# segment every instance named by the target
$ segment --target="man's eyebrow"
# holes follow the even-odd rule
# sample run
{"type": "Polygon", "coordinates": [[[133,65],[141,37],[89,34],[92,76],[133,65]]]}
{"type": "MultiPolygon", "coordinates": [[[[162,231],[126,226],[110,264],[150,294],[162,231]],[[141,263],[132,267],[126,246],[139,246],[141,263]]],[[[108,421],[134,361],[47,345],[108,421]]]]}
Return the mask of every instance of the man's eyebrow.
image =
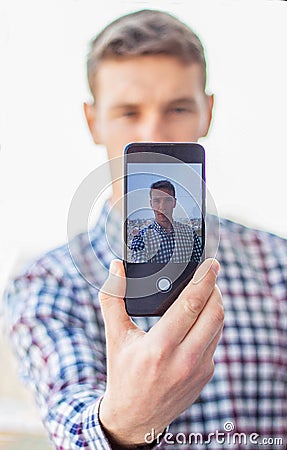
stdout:
{"type": "MultiPolygon", "coordinates": [[[[129,101],[127,102],[115,103],[110,105],[110,109],[122,109],[135,108],[141,105],[139,103],[135,101],[129,101]]],[[[175,98],[170,100],[165,104],[169,105],[178,104],[178,103],[183,104],[195,105],[196,104],[196,100],[192,97],[182,97],[178,98],[175,98]]]]}
{"type": "Polygon", "coordinates": [[[191,106],[196,104],[196,102],[194,98],[192,97],[179,97],[181,98],[176,98],[168,102],[168,105],[181,104],[191,105],[191,106]]]}
{"type": "Polygon", "coordinates": [[[124,109],[137,108],[139,106],[138,103],[128,102],[126,103],[117,103],[110,105],[110,110],[120,110],[124,109]]]}
{"type": "MultiPolygon", "coordinates": [[[[180,106],[185,106],[191,108],[195,108],[197,103],[196,104],[196,100],[192,97],[179,97],[181,98],[176,98],[168,100],[165,104],[161,105],[163,109],[167,109],[171,107],[180,106]]],[[[141,107],[141,103],[129,101],[127,102],[123,102],[115,103],[110,105],[109,110],[112,114],[118,113],[130,110],[136,110],[141,107]]]]}

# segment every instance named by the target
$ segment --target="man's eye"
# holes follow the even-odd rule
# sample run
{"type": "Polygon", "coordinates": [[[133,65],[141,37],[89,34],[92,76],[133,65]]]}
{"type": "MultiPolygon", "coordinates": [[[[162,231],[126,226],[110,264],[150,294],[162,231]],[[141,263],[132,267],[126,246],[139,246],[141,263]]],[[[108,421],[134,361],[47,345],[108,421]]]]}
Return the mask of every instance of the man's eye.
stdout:
{"type": "Polygon", "coordinates": [[[171,114],[178,115],[191,114],[195,110],[191,107],[177,106],[179,107],[172,107],[168,109],[168,113],[171,114]]]}
{"type": "Polygon", "coordinates": [[[137,113],[138,112],[134,111],[130,110],[131,111],[124,111],[123,114],[124,117],[136,117],[137,113]]]}
{"type": "Polygon", "coordinates": [[[170,111],[171,113],[180,114],[186,113],[190,111],[186,108],[182,107],[174,107],[176,108],[171,108],[170,111]]]}

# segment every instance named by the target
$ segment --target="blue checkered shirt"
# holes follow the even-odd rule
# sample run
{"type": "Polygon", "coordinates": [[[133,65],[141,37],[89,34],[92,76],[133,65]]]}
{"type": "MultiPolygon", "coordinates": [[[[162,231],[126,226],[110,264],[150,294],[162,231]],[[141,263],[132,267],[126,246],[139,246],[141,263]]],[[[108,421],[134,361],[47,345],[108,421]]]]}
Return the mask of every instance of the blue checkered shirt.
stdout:
{"type": "MultiPolygon", "coordinates": [[[[98,414],[99,401],[105,390],[106,380],[106,352],[104,326],[98,299],[98,290],[95,285],[101,286],[106,278],[111,260],[121,254],[120,229],[121,218],[113,211],[107,220],[108,208],[106,204],[92,233],[78,235],[72,242],[73,261],[67,245],[53,250],[36,261],[10,285],[4,300],[6,321],[19,362],[22,376],[34,392],[39,406],[42,418],[52,441],[58,450],[89,449],[111,449],[99,423],[98,414]]],[[[262,231],[255,231],[226,220],[221,220],[221,240],[217,254],[221,267],[218,283],[222,291],[225,309],[225,328],[215,355],[215,373],[212,379],[205,387],[196,402],[170,425],[169,432],[175,437],[171,447],[163,440],[161,448],[186,449],[210,448],[217,449],[282,449],[286,447],[275,444],[266,445],[254,444],[248,439],[246,445],[232,445],[211,440],[210,444],[180,444],[192,433],[199,433],[208,443],[209,433],[222,432],[227,440],[231,429],[238,433],[259,434],[259,444],[264,437],[281,437],[287,444],[287,244],[286,240],[262,231]]],[[[151,327],[157,319],[153,318],[136,318],[136,322],[144,329],[151,327]]]]}
{"type": "Polygon", "coordinates": [[[159,223],[155,221],[141,230],[139,232],[133,239],[130,247],[131,251],[131,262],[138,263],[152,262],[159,263],[168,263],[169,261],[177,263],[183,263],[191,261],[199,262],[202,254],[202,247],[198,236],[191,226],[175,221],[172,222],[169,234],[159,223]]]}

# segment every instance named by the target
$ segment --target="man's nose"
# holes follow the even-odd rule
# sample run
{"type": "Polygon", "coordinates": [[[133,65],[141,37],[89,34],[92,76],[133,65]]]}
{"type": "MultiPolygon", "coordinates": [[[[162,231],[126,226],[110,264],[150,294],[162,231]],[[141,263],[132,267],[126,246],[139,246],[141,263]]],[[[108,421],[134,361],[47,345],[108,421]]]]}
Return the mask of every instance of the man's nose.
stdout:
{"type": "Polygon", "coordinates": [[[166,208],[165,209],[166,204],[165,206],[165,201],[163,200],[162,199],[159,203],[159,210],[162,212],[164,212],[166,208]]]}
{"type": "Polygon", "coordinates": [[[158,142],[168,141],[168,130],[162,118],[156,115],[152,115],[144,119],[139,128],[139,140],[143,141],[147,141],[158,142]]]}

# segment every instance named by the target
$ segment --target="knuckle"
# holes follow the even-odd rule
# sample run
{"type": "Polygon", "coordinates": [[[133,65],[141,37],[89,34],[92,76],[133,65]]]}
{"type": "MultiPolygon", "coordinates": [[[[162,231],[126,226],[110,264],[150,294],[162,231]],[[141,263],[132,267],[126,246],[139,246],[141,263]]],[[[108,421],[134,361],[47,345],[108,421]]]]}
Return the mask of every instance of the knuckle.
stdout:
{"type": "Polygon", "coordinates": [[[215,371],[215,367],[214,360],[213,358],[210,363],[208,378],[209,376],[209,381],[213,376],[215,371]]]}
{"type": "Polygon", "coordinates": [[[165,358],[165,350],[162,345],[158,344],[154,345],[148,349],[148,358],[151,363],[151,360],[153,364],[156,365],[160,364],[165,358]]]}
{"type": "Polygon", "coordinates": [[[177,371],[177,372],[176,376],[180,383],[183,383],[190,379],[191,375],[192,372],[191,367],[189,364],[183,364],[177,371]]]}
{"type": "Polygon", "coordinates": [[[201,311],[203,306],[203,302],[200,296],[198,295],[194,295],[190,298],[188,297],[184,297],[183,301],[183,305],[185,312],[193,316],[197,316],[199,315],[201,311]]]}
{"type": "Polygon", "coordinates": [[[195,377],[199,374],[200,379],[204,374],[206,369],[206,365],[204,361],[203,362],[203,357],[202,352],[197,349],[193,349],[187,353],[189,357],[186,357],[186,352],[181,356],[177,365],[177,375],[180,381],[183,382],[190,379],[195,377]]]}
{"type": "Polygon", "coordinates": [[[208,383],[212,378],[214,374],[215,369],[214,360],[212,359],[205,367],[204,373],[202,375],[202,379],[204,383],[204,385],[208,383]]]}
{"type": "Polygon", "coordinates": [[[224,314],[224,310],[222,306],[218,304],[218,308],[217,306],[215,313],[214,311],[214,319],[219,325],[222,324],[223,324],[225,315],[224,314]]]}
{"type": "Polygon", "coordinates": [[[199,358],[195,361],[191,359],[181,366],[179,376],[180,382],[184,384],[185,383],[190,381],[196,385],[197,383],[201,383],[202,379],[204,378],[205,370],[201,357],[197,357],[199,358]]]}

